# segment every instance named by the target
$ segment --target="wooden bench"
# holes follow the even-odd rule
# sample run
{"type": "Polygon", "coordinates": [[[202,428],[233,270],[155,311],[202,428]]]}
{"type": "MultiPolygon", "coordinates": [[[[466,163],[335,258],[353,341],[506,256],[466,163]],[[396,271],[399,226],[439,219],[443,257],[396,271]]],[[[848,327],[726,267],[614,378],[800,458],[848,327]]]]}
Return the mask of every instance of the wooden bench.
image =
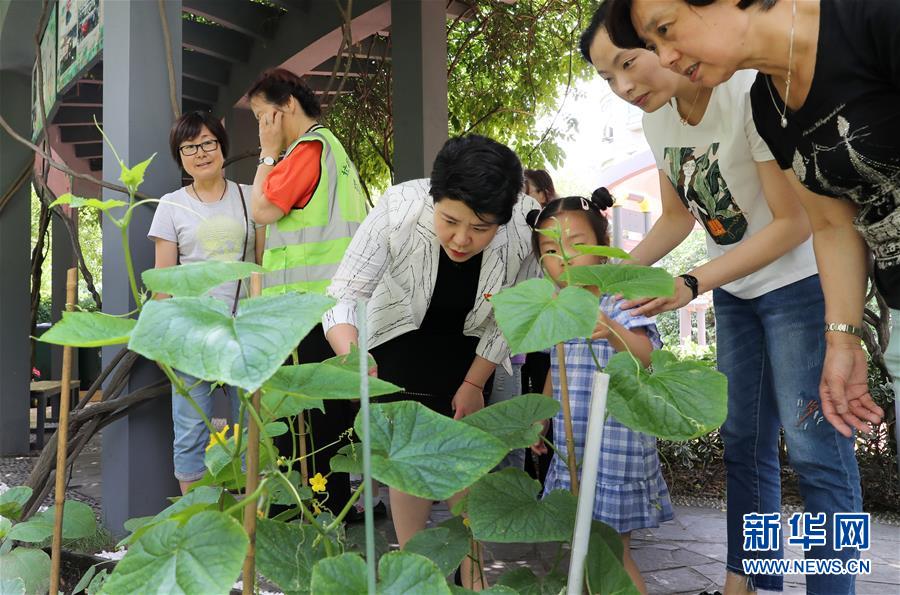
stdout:
{"type": "MultiPolygon", "coordinates": [[[[62,381],[34,381],[30,383],[30,406],[37,409],[36,428],[30,428],[30,432],[35,433],[35,450],[43,449],[45,438],[45,429],[48,423],[59,423],[59,400],[62,387],[62,381]],[[46,417],[46,409],[49,403],[51,407],[51,417],[46,417]]],[[[80,381],[72,379],[69,384],[70,400],[71,407],[78,402],[80,381]]]]}

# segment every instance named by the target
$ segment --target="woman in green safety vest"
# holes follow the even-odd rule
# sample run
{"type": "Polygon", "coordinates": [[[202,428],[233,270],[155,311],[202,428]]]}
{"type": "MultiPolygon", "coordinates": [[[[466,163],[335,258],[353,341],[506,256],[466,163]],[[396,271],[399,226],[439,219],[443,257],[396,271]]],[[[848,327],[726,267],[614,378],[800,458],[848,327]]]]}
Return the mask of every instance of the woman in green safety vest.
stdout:
{"type": "MultiPolygon", "coordinates": [[[[253,113],[259,124],[260,155],[253,187],[251,204],[254,220],[268,225],[262,263],[266,270],[263,293],[272,294],[290,291],[324,293],[339,265],[352,237],[366,216],[366,198],[355,167],[340,142],[332,132],[315,121],[321,112],[319,102],[311,90],[294,73],[277,68],[263,72],[247,94],[253,113]]],[[[314,472],[328,473],[330,459],[339,447],[340,436],[353,423],[348,401],[334,400],[326,404],[324,413],[314,410],[309,417],[315,447],[332,444],[313,456],[314,472]]],[[[320,362],[334,355],[319,324],[300,344],[298,350],[300,363],[320,362]]],[[[347,474],[331,474],[328,484],[328,507],[336,512],[342,509],[351,494],[347,474]]],[[[291,452],[291,437],[290,433],[274,439],[280,451],[291,452]]]]}

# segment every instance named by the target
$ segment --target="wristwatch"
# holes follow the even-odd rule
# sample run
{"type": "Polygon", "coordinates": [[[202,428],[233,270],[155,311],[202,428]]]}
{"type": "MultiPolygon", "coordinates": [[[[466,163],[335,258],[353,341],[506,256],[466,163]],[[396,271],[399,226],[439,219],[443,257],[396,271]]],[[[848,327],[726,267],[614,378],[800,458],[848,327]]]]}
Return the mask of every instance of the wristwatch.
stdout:
{"type": "Polygon", "coordinates": [[[832,332],[830,331],[846,333],[857,337],[861,339],[863,338],[863,332],[861,328],[845,323],[826,323],[824,328],[825,332],[832,332]]]}
{"type": "Polygon", "coordinates": [[[692,299],[696,299],[698,297],[699,289],[699,283],[696,277],[689,274],[683,274],[678,276],[683,279],[685,285],[691,290],[692,294],[692,299]]]}
{"type": "Polygon", "coordinates": [[[266,156],[258,158],[258,165],[262,165],[273,166],[276,164],[276,159],[270,156],[266,156]]]}

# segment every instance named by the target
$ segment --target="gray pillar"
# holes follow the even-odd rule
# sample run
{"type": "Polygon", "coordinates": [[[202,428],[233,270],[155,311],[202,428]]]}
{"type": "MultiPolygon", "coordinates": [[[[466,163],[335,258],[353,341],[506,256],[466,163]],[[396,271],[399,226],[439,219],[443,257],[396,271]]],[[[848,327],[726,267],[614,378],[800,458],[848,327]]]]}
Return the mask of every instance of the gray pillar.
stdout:
{"type": "MultiPolygon", "coordinates": [[[[157,2],[106,2],[104,19],[103,110],[105,130],[126,165],[134,165],[157,153],[145,176],[142,192],[152,196],[160,196],[180,186],[180,171],[169,155],[167,136],[174,118],[170,100],[166,58],[157,2]]],[[[103,430],[102,455],[102,495],[104,524],[116,535],[123,534],[123,524],[128,518],[154,514],[167,505],[166,498],[178,494],[178,487],[173,475],[171,401],[164,398],[146,403],[103,430]]],[[[136,306],[130,290],[118,229],[105,217],[103,231],[103,305],[106,312],[120,314],[133,310],[136,306]]],[[[154,252],[152,244],[146,237],[154,211],[150,208],[140,208],[131,221],[130,246],[136,274],[153,266],[154,252]]],[[[175,80],[181,82],[181,0],[168,0],[165,4],[174,52],[175,80]]],[[[136,390],[160,378],[161,373],[153,363],[142,361],[133,369],[126,391],[136,390]]],[[[119,166],[109,148],[104,147],[103,178],[115,181],[119,175],[119,166]]],[[[120,347],[115,346],[103,349],[103,357],[106,362],[120,347]]],[[[104,189],[104,198],[122,198],[120,194],[104,189]]],[[[180,85],[176,94],[180,101],[180,85]]]]}
{"type": "Polygon", "coordinates": [[[624,233],[622,227],[622,220],[621,213],[622,209],[621,205],[615,204],[614,203],[612,213],[612,227],[613,231],[612,244],[615,247],[622,247],[623,243],[624,233]]]}
{"type": "MultiPolygon", "coordinates": [[[[236,107],[227,114],[223,114],[230,143],[230,156],[236,156],[251,150],[256,150],[259,146],[258,125],[250,110],[236,107]]],[[[230,165],[226,169],[226,177],[231,180],[246,184],[252,184],[257,168],[257,156],[243,159],[230,165]]]]}
{"type": "MultiPolygon", "coordinates": [[[[77,266],[70,236],[65,224],[59,217],[53,216],[51,220],[50,240],[51,244],[51,322],[55,324],[59,321],[66,304],[67,269],[77,266]]],[[[54,345],[51,348],[51,379],[62,379],[62,347],[54,345]]],[[[73,362],[73,379],[78,377],[77,358],[73,362]]],[[[77,210],[72,210],[73,214],[77,226],[77,210]]],[[[72,352],[77,357],[78,349],[72,352]]],[[[79,271],[79,284],[81,275],[79,271]]]]}
{"type": "Polygon", "coordinates": [[[393,151],[394,183],[429,176],[434,158],[448,137],[446,11],[444,2],[412,0],[393,0],[391,4],[391,24],[394,146],[393,151]]]}
{"type": "MultiPolygon", "coordinates": [[[[27,454],[29,447],[29,393],[30,371],[29,361],[30,243],[30,183],[25,183],[11,198],[0,213],[0,269],[3,275],[3,282],[0,286],[0,456],[27,454]]],[[[0,73],[0,114],[17,131],[28,138],[31,134],[30,98],[31,94],[30,76],[4,69],[0,73]]],[[[17,179],[30,158],[30,151],[0,129],[0,195],[4,194],[17,179]]]]}

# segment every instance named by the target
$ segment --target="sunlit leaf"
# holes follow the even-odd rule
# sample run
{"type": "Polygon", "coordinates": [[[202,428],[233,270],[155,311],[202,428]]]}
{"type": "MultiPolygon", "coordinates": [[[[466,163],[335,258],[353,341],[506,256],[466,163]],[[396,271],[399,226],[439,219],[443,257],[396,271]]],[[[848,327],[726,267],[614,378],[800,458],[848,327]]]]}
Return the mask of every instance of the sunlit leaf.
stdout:
{"type": "Polygon", "coordinates": [[[674,295],[674,278],[662,268],[633,265],[606,264],[602,265],[574,266],[568,269],[570,283],[586,286],[595,286],[600,288],[601,292],[608,294],[620,294],[626,299],[633,299],[645,297],[668,297],[674,295]]]}
{"type": "Polygon", "coordinates": [[[171,267],[148,269],[142,273],[142,279],[147,288],[154,292],[183,297],[195,297],[204,295],[210,290],[224,283],[249,277],[252,272],[264,272],[263,267],[251,262],[209,260],[200,262],[190,263],[171,267]]]}
{"type": "Polygon", "coordinates": [[[50,581],[51,559],[43,550],[23,547],[16,547],[7,553],[0,555],[0,584],[3,588],[5,594],[8,587],[10,593],[16,593],[16,583],[18,578],[23,583],[25,592],[29,594],[38,593],[46,593],[49,588],[50,581]]]}
{"type": "Polygon", "coordinates": [[[51,207],[62,205],[68,205],[73,208],[96,208],[104,212],[117,207],[127,206],[128,203],[118,200],[103,200],[95,198],[85,198],[74,195],[70,193],[66,193],[61,195],[48,206],[51,207]]]}
{"type": "Polygon", "coordinates": [[[507,448],[512,449],[529,447],[537,441],[542,427],[541,420],[552,418],[559,409],[559,402],[540,394],[527,394],[497,403],[464,417],[462,421],[489,433],[504,443],[507,448]]]}
{"type": "Polygon", "coordinates": [[[610,526],[598,521],[592,521],[588,552],[585,562],[586,580],[589,593],[633,595],[639,595],[640,591],[636,587],[622,564],[623,545],[621,536],[610,526]]]}
{"type": "Polygon", "coordinates": [[[95,347],[127,343],[132,332],[137,323],[134,319],[109,315],[99,312],[67,311],[62,313],[62,319],[40,336],[38,340],[47,343],[77,347],[95,347]]]}
{"type": "Polygon", "coordinates": [[[626,260],[632,259],[631,258],[630,254],[624,250],[613,246],[601,245],[575,244],[573,247],[576,251],[582,254],[594,255],[609,258],[614,258],[626,260]]]}
{"type": "Polygon", "coordinates": [[[23,508],[30,498],[32,494],[32,488],[25,486],[15,486],[0,494],[0,515],[13,520],[18,520],[21,514],[23,508]]]}
{"type": "Polygon", "coordinates": [[[125,165],[124,162],[120,162],[120,174],[119,178],[131,192],[136,192],[142,184],[144,180],[145,171],[157,153],[155,153],[147,159],[130,168],[125,165]]]}

